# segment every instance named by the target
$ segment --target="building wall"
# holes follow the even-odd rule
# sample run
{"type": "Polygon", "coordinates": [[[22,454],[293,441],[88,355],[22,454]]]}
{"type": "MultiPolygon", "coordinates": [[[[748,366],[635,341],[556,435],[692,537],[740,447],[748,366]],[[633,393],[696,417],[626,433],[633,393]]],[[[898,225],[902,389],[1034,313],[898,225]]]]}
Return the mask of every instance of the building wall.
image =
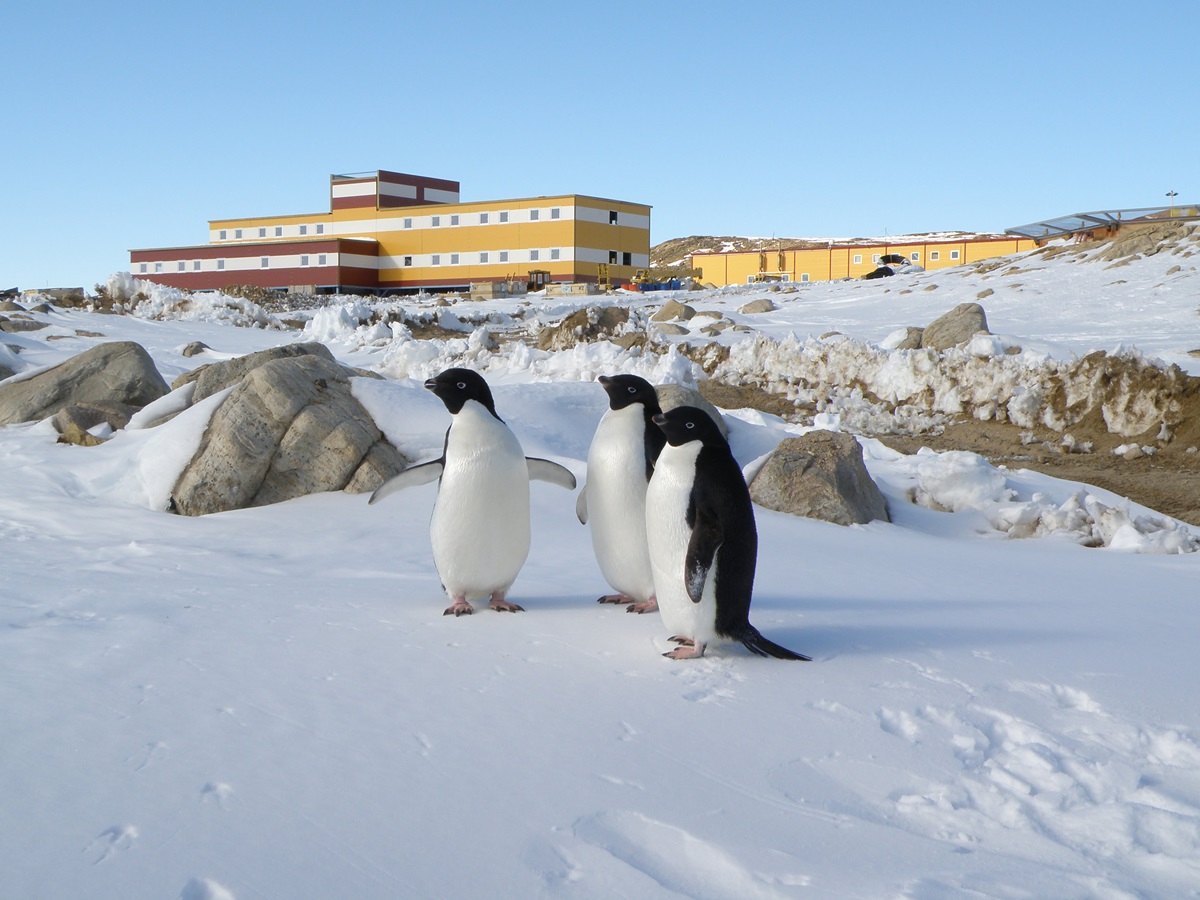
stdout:
{"type": "Polygon", "coordinates": [[[939,241],[865,244],[859,245],[837,244],[814,248],[791,248],[723,253],[698,253],[691,255],[691,266],[702,271],[701,281],[719,286],[744,283],[758,275],[785,276],[788,281],[821,281],[861,277],[878,268],[881,256],[899,254],[930,271],[1033,249],[1037,246],[1033,240],[1012,238],[982,238],[939,241]]]}
{"type": "Polygon", "coordinates": [[[344,284],[380,290],[467,286],[470,282],[524,280],[532,269],[548,270],[552,282],[597,281],[600,264],[608,264],[612,281],[630,280],[638,268],[649,266],[650,206],[579,195],[458,203],[458,183],[383,172],[362,177],[334,176],[331,182],[331,210],[326,213],[210,220],[208,247],[130,251],[133,275],[182,287],[208,288],[243,282],[283,288],[292,284],[344,284]],[[374,250],[347,266],[344,249],[325,275],[343,281],[313,281],[306,267],[293,265],[281,247],[355,238],[372,243],[374,250]],[[300,283],[281,280],[298,268],[305,277],[300,283]],[[221,280],[217,272],[245,272],[244,278],[221,280]],[[200,270],[191,268],[195,258],[203,260],[200,270]],[[224,269],[215,269],[216,259],[224,259],[224,269]],[[187,262],[183,271],[177,269],[180,260],[187,262]]]}

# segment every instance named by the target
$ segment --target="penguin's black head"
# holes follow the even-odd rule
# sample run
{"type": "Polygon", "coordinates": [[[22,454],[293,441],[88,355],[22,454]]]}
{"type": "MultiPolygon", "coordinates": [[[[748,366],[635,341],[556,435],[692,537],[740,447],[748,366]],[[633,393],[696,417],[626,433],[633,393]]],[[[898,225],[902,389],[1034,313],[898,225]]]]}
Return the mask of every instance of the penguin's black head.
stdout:
{"type": "Polygon", "coordinates": [[[492,395],[486,382],[477,372],[463,368],[451,368],[442,372],[435,377],[425,381],[424,386],[441,399],[449,412],[453,415],[457,415],[468,400],[475,400],[485,407],[498,419],[492,395]]]}
{"type": "Polygon", "coordinates": [[[703,410],[695,407],[680,406],[654,416],[653,421],[662,429],[670,446],[679,446],[695,441],[700,441],[709,446],[723,446],[727,443],[713,419],[703,410]]]}
{"type": "Polygon", "coordinates": [[[647,412],[653,414],[660,411],[659,401],[654,387],[647,381],[639,376],[622,374],[614,376],[600,376],[598,380],[608,395],[610,409],[619,410],[635,403],[641,403],[647,412]]]}

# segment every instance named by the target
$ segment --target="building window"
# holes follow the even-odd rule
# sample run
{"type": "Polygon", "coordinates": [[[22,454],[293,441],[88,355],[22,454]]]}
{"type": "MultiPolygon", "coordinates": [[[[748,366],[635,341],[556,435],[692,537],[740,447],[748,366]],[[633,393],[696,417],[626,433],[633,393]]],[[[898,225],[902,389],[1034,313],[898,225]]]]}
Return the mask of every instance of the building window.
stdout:
{"type": "Polygon", "coordinates": [[[489,220],[489,214],[486,212],[481,212],[479,220],[481,224],[488,224],[489,220]]]}
{"type": "Polygon", "coordinates": [[[532,249],[530,252],[530,261],[539,261],[539,251],[536,249],[532,249]]]}
{"type": "Polygon", "coordinates": [[[227,240],[227,230],[219,230],[219,240],[227,240]]]}
{"type": "Polygon", "coordinates": [[[240,239],[243,237],[243,233],[242,229],[236,229],[234,233],[235,239],[240,239]]]}
{"type": "Polygon", "coordinates": [[[530,221],[536,221],[539,219],[539,215],[540,211],[537,209],[530,209],[530,221]]]}
{"type": "Polygon", "coordinates": [[[807,282],[811,279],[809,279],[809,274],[807,273],[802,273],[800,278],[801,282],[807,282]]]}
{"type": "Polygon", "coordinates": [[[507,223],[509,220],[509,215],[507,211],[501,211],[499,214],[499,221],[502,223],[507,223]]]}
{"type": "Polygon", "coordinates": [[[552,248],[550,252],[550,256],[551,260],[556,260],[560,259],[561,252],[559,248],[552,248]]]}
{"type": "Polygon", "coordinates": [[[610,210],[608,214],[609,216],[609,224],[618,224],[618,212],[614,210],[610,210]]]}
{"type": "Polygon", "coordinates": [[[266,236],[267,231],[265,227],[260,227],[258,230],[258,236],[261,238],[267,237],[266,236]]]}
{"type": "Polygon", "coordinates": [[[403,259],[403,266],[407,267],[411,267],[413,264],[413,256],[405,256],[403,259]]]}
{"type": "Polygon", "coordinates": [[[456,214],[450,216],[450,225],[455,226],[459,225],[459,216],[456,214]]]}
{"type": "Polygon", "coordinates": [[[431,266],[440,266],[440,254],[433,254],[431,260],[431,266]]]}
{"type": "Polygon", "coordinates": [[[327,266],[327,254],[318,254],[318,266],[327,266]]]}
{"type": "Polygon", "coordinates": [[[459,254],[454,253],[450,255],[450,265],[459,265],[459,254]]]}
{"type": "Polygon", "coordinates": [[[217,270],[224,270],[225,266],[225,259],[217,259],[217,270]]]}
{"type": "Polygon", "coordinates": [[[960,257],[960,250],[952,250],[950,254],[951,260],[958,260],[960,257]]]}
{"type": "Polygon", "coordinates": [[[609,264],[616,264],[618,256],[617,251],[609,251],[609,256],[608,260],[609,264]]]}
{"type": "Polygon", "coordinates": [[[880,258],[880,254],[872,254],[872,263],[878,265],[880,258]]]}
{"type": "Polygon", "coordinates": [[[260,260],[260,267],[265,269],[269,267],[269,257],[262,257],[260,260]]]}
{"type": "Polygon", "coordinates": [[[303,224],[299,226],[299,235],[307,235],[307,225],[303,224]]]}
{"type": "Polygon", "coordinates": [[[560,208],[556,207],[550,209],[550,215],[551,219],[559,219],[561,214],[560,208]]]}
{"type": "Polygon", "coordinates": [[[632,266],[632,256],[631,252],[624,252],[622,255],[622,265],[627,266],[632,266]]]}
{"type": "Polygon", "coordinates": [[[940,251],[930,251],[930,261],[935,261],[939,260],[940,256],[940,251]]]}
{"type": "Polygon", "coordinates": [[[489,262],[489,253],[485,251],[486,252],[480,252],[479,257],[479,261],[481,264],[485,264],[489,262]]]}
{"type": "Polygon", "coordinates": [[[155,273],[162,273],[163,266],[161,262],[155,262],[155,273]]]}
{"type": "Polygon", "coordinates": [[[919,261],[920,257],[920,253],[915,251],[910,254],[911,261],[915,262],[919,261]]]}
{"type": "Polygon", "coordinates": [[[177,265],[177,271],[182,272],[186,270],[186,263],[183,261],[179,261],[177,265]]]}
{"type": "Polygon", "coordinates": [[[853,257],[853,264],[858,265],[862,263],[862,254],[855,254],[853,257]]]}
{"type": "Polygon", "coordinates": [[[440,216],[431,216],[431,227],[440,227],[440,216]]]}
{"type": "Polygon", "coordinates": [[[305,267],[309,265],[309,255],[302,255],[300,258],[300,265],[305,267]]]}
{"type": "Polygon", "coordinates": [[[503,263],[509,261],[509,255],[508,251],[499,251],[499,261],[503,263]]]}
{"type": "Polygon", "coordinates": [[[412,222],[413,222],[412,218],[404,218],[403,223],[403,229],[412,229],[412,222]]]}
{"type": "Polygon", "coordinates": [[[201,261],[196,259],[193,263],[193,271],[201,271],[201,261]]]}
{"type": "Polygon", "coordinates": [[[316,225],[316,234],[324,234],[324,223],[320,223],[316,225]]]}
{"type": "Polygon", "coordinates": [[[278,237],[282,236],[283,232],[282,226],[275,226],[275,236],[278,237]]]}

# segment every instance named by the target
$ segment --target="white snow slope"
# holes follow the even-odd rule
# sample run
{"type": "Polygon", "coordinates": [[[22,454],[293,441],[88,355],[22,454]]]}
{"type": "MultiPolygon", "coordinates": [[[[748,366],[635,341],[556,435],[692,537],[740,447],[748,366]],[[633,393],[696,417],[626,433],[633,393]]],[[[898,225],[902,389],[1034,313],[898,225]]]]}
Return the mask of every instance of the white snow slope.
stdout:
{"type": "MultiPolygon", "coordinates": [[[[899,455],[865,439],[867,465],[888,498],[894,522],[846,528],[757,509],[761,544],[752,620],[770,638],[816,659],[808,664],[754,658],[739,646],[715,644],[701,661],[668,662],[662,622],[594,602],[605,589],[567,491],[533,484],[533,551],[510,596],[528,612],[447,618],[427,539],[434,484],[367,506],[365,495],[332,494],[193,520],[158,511],[205,425],[202,407],[155,429],[123,431],[96,449],[59,445],[48,422],[0,429],[0,898],[881,898],[1154,898],[1200,896],[1200,729],[1195,644],[1200,625],[1196,531],[1095,488],[993,467],[970,453],[899,455]]],[[[507,342],[495,353],[481,329],[447,342],[414,342],[403,327],[360,325],[371,305],[355,300],[315,315],[308,335],[260,326],[271,317],[210,295],[183,310],[162,290],[134,317],[59,310],[33,315],[50,328],[8,335],[2,363],[25,372],[60,361],[101,340],[134,339],[148,348],[168,380],[197,364],[316,335],[346,364],[376,368],[390,380],[355,379],[355,391],[410,456],[436,456],[449,416],[416,379],[462,361],[483,370],[528,454],[554,457],[583,478],[588,445],[606,399],[594,377],[623,370],[683,382],[697,374],[683,356],[628,353],[606,343],[550,354],[507,342]],[[197,338],[216,349],[188,360],[179,350],[197,338]]],[[[837,329],[875,354],[899,326],[924,323],[993,284],[997,293],[983,301],[993,331],[1046,359],[1123,345],[1186,366],[1197,336],[1200,281],[1189,258],[1159,254],[1113,272],[1087,260],[1016,260],[1022,280],[967,268],[867,283],[809,285],[757,319],[736,311],[764,290],[740,288],[679,296],[781,340],[837,329]]],[[[801,427],[753,412],[729,413],[734,454],[748,465],[801,427]]],[[[507,328],[522,307],[508,300],[437,310],[507,328]]],[[[534,296],[532,308],[548,322],[579,306],[534,296]]],[[[638,309],[665,296],[599,298],[638,309]]],[[[821,424],[838,427],[840,411],[832,406],[821,424]]],[[[428,311],[428,299],[391,305],[428,311]]]]}

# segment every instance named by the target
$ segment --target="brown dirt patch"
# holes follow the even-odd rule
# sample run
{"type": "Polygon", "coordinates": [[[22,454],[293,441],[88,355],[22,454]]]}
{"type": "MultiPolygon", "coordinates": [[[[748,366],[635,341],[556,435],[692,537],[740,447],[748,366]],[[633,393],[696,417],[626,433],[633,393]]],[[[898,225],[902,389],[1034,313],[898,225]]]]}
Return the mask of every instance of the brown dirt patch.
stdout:
{"type": "Polygon", "coordinates": [[[1048,431],[1038,433],[1039,443],[1022,444],[1022,434],[1029,433],[1011,424],[971,421],[949,425],[942,434],[912,436],[878,435],[883,444],[905,453],[914,453],[923,446],[937,451],[966,450],[980,454],[994,464],[1014,469],[1028,469],[1055,477],[1097,486],[1128,498],[1156,511],[1195,525],[1200,525],[1200,451],[1188,453],[1189,442],[1177,439],[1166,443],[1143,439],[1138,443],[1157,447],[1156,454],[1128,460],[1113,454],[1112,449],[1131,440],[1089,429],[1069,431],[1080,440],[1092,440],[1093,448],[1091,453],[1066,453],[1060,434],[1048,431]]]}

